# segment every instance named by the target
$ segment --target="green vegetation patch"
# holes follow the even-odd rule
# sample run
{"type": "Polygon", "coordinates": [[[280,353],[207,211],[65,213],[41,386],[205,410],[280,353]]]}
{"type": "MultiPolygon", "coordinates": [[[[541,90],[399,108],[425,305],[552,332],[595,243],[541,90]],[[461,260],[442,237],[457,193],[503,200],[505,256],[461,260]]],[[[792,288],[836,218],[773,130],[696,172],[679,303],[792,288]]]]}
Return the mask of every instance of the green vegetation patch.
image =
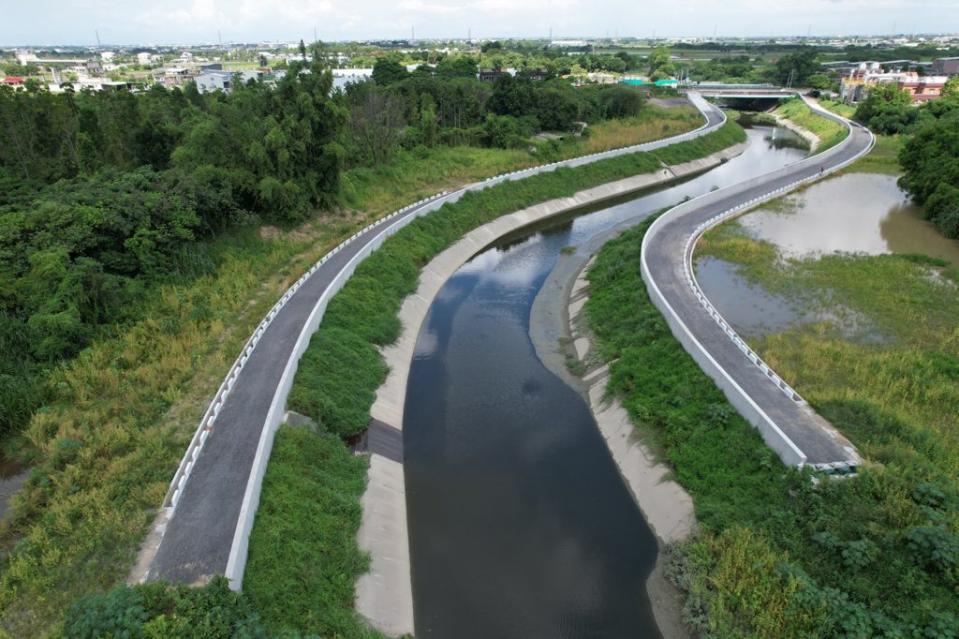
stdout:
{"type": "Polygon", "coordinates": [[[244,590],[261,616],[264,625],[272,635],[283,636],[285,632],[343,639],[371,639],[380,635],[366,626],[358,617],[353,608],[355,579],[368,569],[368,559],[357,547],[356,537],[361,517],[359,500],[366,483],[367,458],[353,455],[337,436],[284,425],[277,433],[251,538],[244,590]]]}
{"type": "Polygon", "coordinates": [[[252,639],[267,636],[248,598],[241,594],[231,591],[225,578],[217,577],[207,586],[200,588],[185,586],[171,587],[163,583],[118,587],[105,594],[90,595],[79,600],[67,610],[63,636],[67,639],[139,638],[148,639],[229,639],[244,637],[252,639]]]}
{"type": "Polygon", "coordinates": [[[821,98],[817,100],[821,107],[848,119],[852,119],[856,111],[856,107],[840,101],[821,98]]]}
{"type": "Polygon", "coordinates": [[[117,335],[96,341],[72,360],[51,371],[47,404],[33,416],[24,435],[34,449],[29,479],[12,499],[1,530],[4,552],[0,561],[0,625],[14,638],[42,635],[58,623],[69,604],[81,594],[108,589],[125,579],[146,529],[167,490],[171,475],[224,371],[278,295],[294,279],[287,272],[299,272],[334,242],[339,230],[335,225],[321,224],[315,229],[274,241],[262,238],[253,228],[223,234],[215,243],[193,245],[192,254],[197,263],[208,264],[209,274],[163,285],[145,295],[141,302],[144,318],[117,330],[117,335]]]}
{"type": "Polygon", "coordinates": [[[870,152],[843,170],[845,172],[876,173],[890,175],[898,175],[903,171],[899,161],[899,154],[905,142],[904,136],[896,135],[875,135],[875,144],[870,152]]]}
{"type": "MultiPolygon", "coordinates": [[[[930,454],[940,437],[914,416],[907,422],[902,413],[874,403],[869,395],[837,394],[824,402],[802,377],[795,377],[761,345],[761,352],[816,405],[817,409],[857,443],[863,453],[884,465],[867,464],[856,479],[813,484],[803,473],[785,468],[677,342],[647,294],[639,270],[641,244],[648,222],[605,245],[588,274],[591,296],[585,308],[602,358],[612,362],[608,392],[620,398],[634,422],[664,453],[679,482],[692,494],[702,533],[686,545],[671,569],[675,581],[687,591],[686,619],[696,630],[714,637],[843,637],[954,636],[959,630],[956,614],[959,549],[959,500],[954,467],[938,464],[946,452],[930,454]]],[[[893,368],[848,382],[848,386],[873,384],[890,378],[893,368]]],[[[843,356],[816,358],[819,367],[836,366],[843,356]]],[[[904,259],[896,259],[900,268],[926,268],[904,259]]],[[[952,369],[947,356],[937,364],[945,375],[952,369]]],[[[757,263],[771,256],[759,249],[752,259],[757,263]]],[[[880,260],[876,277],[889,276],[880,260]]]]}

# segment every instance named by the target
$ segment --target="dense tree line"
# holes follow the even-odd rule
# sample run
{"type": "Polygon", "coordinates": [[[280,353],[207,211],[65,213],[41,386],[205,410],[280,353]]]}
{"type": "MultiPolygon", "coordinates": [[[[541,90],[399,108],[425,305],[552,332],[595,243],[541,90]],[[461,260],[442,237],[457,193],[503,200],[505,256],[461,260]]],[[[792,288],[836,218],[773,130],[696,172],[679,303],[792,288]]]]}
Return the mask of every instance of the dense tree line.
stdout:
{"type": "Polygon", "coordinates": [[[917,203],[924,205],[925,216],[937,226],[942,233],[951,238],[959,238],[959,107],[943,114],[940,118],[921,124],[901,151],[900,160],[904,173],[899,183],[917,203]]]}
{"type": "Polygon", "coordinates": [[[877,85],[870,89],[867,97],[860,102],[854,116],[856,120],[866,125],[877,133],[890,135],[894,134],[909,133],[925,124],[940,118],[959,107],[959,78],[953,78],[947,82],[941,97],[918,107],[913,105],[912,96],[906,91],[891,83],[877,85]]]}
{"type": "Polygon", "coordinates": [[[904,173],[899,182],[917,204],[924,205],[925,215],[948,237],[959,238],[959,78],[951,78],[943,89],[942,96],[919,107],[913,105],[911,95],[893,84],[880,85],[872,88],[866,98],[859,103],[854,118],[881,134],[903,134],[909,136],[898,157],[904,173]]]}
{"type": "Polygon", "coordinates": [[[477,80],[477,61],[469,56],[445,56],[435,67],[423,66],[410,73],[392,57],[378,61],[372,82],[350,85],[345,92],[332,91],[332,79],[319,55],[316,67],[297,61],[274,87],[255,81],[236,87],[232,93],[199,94],[194,85],[172,91],[157,86],[143,93],[15,91],[0,89],[0,433],[21,426],[44,397],[43,372],[87,346],[105,327],[137,319],[153,283],[203,274],[212,267],[203,243],[231,227],[256,221],[289,224],[304,219],[311,210],[336,204],[342,168],[385,162],[398,147],[469,144],[524,149],[535,132],[575,130],[577,122],[635,115],[644,105],[640,92],[621,87],[575,89],[566,81],[503,76],[494,84],[477,80]]]}
{"type": "Polygon", "coordinates": [[[528,147],[530,136],[541,131],[569,132],[576,129],[578,122],[593,122],[636,115],[644,104],[643,95],[636,89],[619,86],[593,86],[577,88],[559,78],[536,79],[528,72],[520,71],[515,77],[504,72],[493,83],[478,81],[475,61],[466,56],[448,59],[433,68],[423,65],[410,72],[395,59],[381,58],[373,68],[374,82],[348,85],[345,97],[351,113],[351,134],[343,140],[352,162],[365,163],[384,160],[398,147],[433,146],[439,144],[462,144],[508,148],[528,147]]]}
{"type": "Polygon", "coordinates": [[[21,426],[43,398],[42,371],[77,353],[106,326],[137,318],[144,293],[151,282],[198,274],[208,267],[195,243],[251,218],[280,223],[301,220],[311,208],[332,202],[337,195],[343,150],[339,142],[347,111],[330,96],[332,79],[323,69],[295,68],[274,89],[254,82],[229,94],[200,95],[193,86],[184,91],[155,88],[141,95],[105,92],[52,95],[45,92],[16,92],[0,88],[0,280],[0,433],[21,426]]]}

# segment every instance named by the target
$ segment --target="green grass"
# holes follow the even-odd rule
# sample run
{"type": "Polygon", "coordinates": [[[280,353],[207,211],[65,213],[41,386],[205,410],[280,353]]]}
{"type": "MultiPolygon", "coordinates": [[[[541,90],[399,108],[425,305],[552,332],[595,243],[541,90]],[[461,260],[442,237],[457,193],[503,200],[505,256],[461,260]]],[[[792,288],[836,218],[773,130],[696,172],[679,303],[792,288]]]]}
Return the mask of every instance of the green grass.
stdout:
{"type": "MultiPolygon", "coordinates": [[[[838,401],[864,402],[890,415],[918,433],[925,432],[937,438],[937,447],[924,461],[949,478],[959,474],[959,349],[955,333],[956,318],[959,313],[959,270],[939,260],[916,255],[855,256],[836,254],[816,259],[782,259],[773,245],[749,238],[736,224],[710,232],[701,252],[738,264],[742,276],[770,291],[791,297],[809,308],[818,308],[839,318],[856,316],[859,331],[826,322],[764,337],[753,344],[774,368],[810,399],[825,404],[838,401]]],[[[903,455],[908,447],[899,448],[903,455]]]]}
{"type": "MultiPolygon", "coordinates": [[[[761,352],[812,401],[818,411],[848,435],[874,463],[867,463],[855,480],[827,481],[816,487],[801,473],[785,468],[676,341],[648,297],[638,269],[644,225],[605,245],[589,273],[590,299],[585,308],[602,358],[611,363],[608,391],[620,398],[635,424],[663,450],[679,482],[692,494],[702,533],[686,545],[672,567],[673,577],[687,593],[686,617],[696,630],[715,637],[953,636],[959,629],[957,616],[959,488],[942,431],[927,428],[923,418],[873,400],[888,389],[879,384],[893,379],[872,364],[861,364],[863,374],[843,383],[850,393],[822,394],[761,345],[761,352]],[[876,396],[855,388],[874,385],[876,396]]],[[[925,386],[931,392],[949,376],[955,390],[956,359],[939,354],[920,365],[898,370],[920,384],[922,375],[935,375],[925,386]]],[[[861,263],[848,263],[865,283],[858,285],[863,291],[881,280],[926,266],[896,257],[863,274],[861,263]]],[[[807,354],[817,366],[855,368],[854,354],[824,351],[811,344],[796,344],[794,351],[807,354]]],[[[956,407],[951,403],[939,403],[953,418],[956,407]]],[[[836,297],[850,302],[843,287],[836,297]]],[[[897,287],[893,278],[885,286],[890,292],[897,287]]],[[[924,305],[925,295],[908,298],[924,305]]],[[[916,278],[899,285],[911,289],[916,278]]]]}
{"type": "Polygon", "coordinates": [[[118,329],[115,336],[99,340],[73,360],[52,371],[49,384],[52,399],[34,415],[23,436],[30,445],[25,454],[33,466],[27,484],[14,496],[2,528],[3,555],[0,570],[0,628],[15,637],[44,635],[57,625],[66,606],[80,594],[105,590],[124,579],[153,514],[165,495],[169,480],[210,397],[247,337],[278,296],[310,262],[331,247],[342,231],[338,224],[322,223],[268,240],[252,229],[232,233],[207,248],[196,247],[196,258],[211,261],[211,273],[191,282],[162,286],[147,299],[146,319],[118,329]]]}
{"type": "Polygon", "coordinates": [[[848,129],[843,125],[813,112],[803,101],[797,98],[786,101],[774,111],[774,113],[813,133],[819,138],[820,142],[816,148],[815,152],[820,153],[834,146],[843,140],[848,134],[848,129]]]}
{"type": "Polygon", "coordinates": [[[244,589],[271,635],[277,636],[293,632],[338,639],[370,639],[380,636],[359,619],[353,608],[355,579],[368,569],[368,559],[357,547],[356,538],[361,516],[359,500],[366,483],[367,458],[355,456],[333,435],[285,426],[278,431],[263,487],[264,497],[257,512],[251,539],[244,589]]]}
{"type": "Polygon", "coordinates": [[[872,150],[865,156],[861,158],[842,171],[845,172],[855,172],[897,175],[903,172],[898,160],[899,153],[906,139],[902,136],[876,135],[876,141],[872,150]]]}
{"type": "Polygon", "coordinates": [[[817,99],[819,105],[830,111],[848,119],[852,119],[853,115],[855,114],[856,108],[843,102],[825,99],[817,99]]]}
{"type": "Polygon", "coordinates": [[[412,151],[400,150],[387,163],[374,167],[357,167],[344,172],[342,193],[345,206],[377,215],[382,215],[423,197],[497,174],[529,167],[540,163],[642,143],[684,133],[703,124],[702,116],[692,107],[664,108],[647,104],[636,117],[603,121],[590,126],[587,137],[569,137],[563,140],[556,151],[546,159],[526,150],[481,148],[468,146],[421,148],[412,151]]]}

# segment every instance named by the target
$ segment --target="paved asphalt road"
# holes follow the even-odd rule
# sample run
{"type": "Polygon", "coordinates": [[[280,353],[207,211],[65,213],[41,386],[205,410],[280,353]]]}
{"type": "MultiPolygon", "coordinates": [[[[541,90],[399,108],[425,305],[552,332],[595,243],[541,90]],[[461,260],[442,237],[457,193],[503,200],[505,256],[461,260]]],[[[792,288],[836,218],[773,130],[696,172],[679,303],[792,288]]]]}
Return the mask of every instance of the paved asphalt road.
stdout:
{"type": "Polygon", "coordinates": [[[649,276],[693,335],[715,360],[805,455],[809,464],[840,463],[856,463],[858,456],[850,443],[805,403],[794,401],[778,388],[758,366],[754,365],[707,312],[687,282],[684,265],[686,243],[698,226],[716,215],[802,179],[814,177],[852,159],[872,146],[872,137],[864,128],[854,125],[848,143],[786,167],[780,170],[714,193],[679,206],[667,213],[651,227],[643,257],[649,276]]]}
{"type": "Polygon", "coordinates": [[[707,117],[706,129],[664,140],[575,159],[550,166],[534,168],[494,180],[479,183],[413,209],[364,233],[321,266],[294,294],[266,330],[240,373],[217,418],[216,424],[204,446],[183,489],[172,517],[167,524],[147,574],[147,580],[163,579],[179,583],[197,583],[225,572],[253,462],[269,410],[287,362],[293,354],[294,346],[310,314],[335,277],[355,255],[387,228],[395,228],[461,197],[466,191],[486,188],[501,181],[520,179],[561,166],[576,166],[636,151],[650,150],[703,134],[722,125],[724,118],[720,112],[695,95],[690,96],[707,117]]]}

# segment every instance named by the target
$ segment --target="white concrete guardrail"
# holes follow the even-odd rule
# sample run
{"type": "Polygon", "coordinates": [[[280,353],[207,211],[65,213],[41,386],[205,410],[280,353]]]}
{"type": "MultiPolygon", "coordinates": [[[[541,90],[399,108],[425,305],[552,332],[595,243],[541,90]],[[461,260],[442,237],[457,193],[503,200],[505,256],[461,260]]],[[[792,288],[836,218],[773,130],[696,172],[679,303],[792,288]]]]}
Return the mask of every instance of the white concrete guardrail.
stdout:
{"type": "Polygon", "coordinates": [[[387,238],[418,217],[439,209],[447,202],[455,202],[467,192],[481,190],[506,180],[517,180],[562,167],[574,167],[622,155],[652,150],[705,135],[721,127],[727,116],[694,93],[690,93],[690,100],[706,118],[706,122],[695,130],[666,139],[600,152],[498,175],[452,192],[443,192],[404,207],[368,225],[345,240],[315,263],[288,289],[265,316],[248,340],[207,408],[175,473],[165,497],[161,514],[162,520],[153,525],[160,538],[152,552],[163,543],[163,531],[175,515],[186,485],[197,464],[202,462],[201,453],[237,380],[266,330],[301,286],[332,257],[360,238],[369,242],[353,256],[324,291],[313,307],[275,389],[267,417],[261,431],[230,548],[225,574],[234,590],[241,587],[248,549],[248,542],[276,429],[280,425],[299,359],[319,325],[329,301],[350,277],[358,264],[383,243],[387,238]]]}
{"type": "MultiPolygon", "coordinates": [[[[672,221],[684,215],[693,213],[712,202],[719,202],[739,192],[747,192],[757,186],[768,183],[797,172],[797,168],[819,165],[820,171],[762,193],[727,209],[700,223],[686,239],[681,256],[685,283],[706,312],[752,365],[756,367],[792,402],[805,406],[805,400],[762,359],[738,334],[704,294],[696,278],[692,260],[696,243],[704,233],[727,220],[761,204],[842,169],[869,152],[875,143],[875,137],[867,130],[870,142],[856,153],[836,162],[830,162],[842,155],[854,139],[854,127],[861,127],[825,110],[803,97],[807,104],[818,113],[847,127],[848,134],[842,142],[822,153],[757,178],[716,190],[685,202],[664,213],[651,225],[644,237],[641,254],[641,274],[649,289],[651,299],[664,315],[673,333],[703,370],[713,378],[740,413],[758,428],[767,443],[787,465],[804,466],[808,460],[806,455],[715,359],[687,325],[663,294],[646,259],[647,249],[656,240],[657,232],[672,221]]],[[[811,465],[819,471],[844,471],[853,463],[852,459],[811,465]]]]}

